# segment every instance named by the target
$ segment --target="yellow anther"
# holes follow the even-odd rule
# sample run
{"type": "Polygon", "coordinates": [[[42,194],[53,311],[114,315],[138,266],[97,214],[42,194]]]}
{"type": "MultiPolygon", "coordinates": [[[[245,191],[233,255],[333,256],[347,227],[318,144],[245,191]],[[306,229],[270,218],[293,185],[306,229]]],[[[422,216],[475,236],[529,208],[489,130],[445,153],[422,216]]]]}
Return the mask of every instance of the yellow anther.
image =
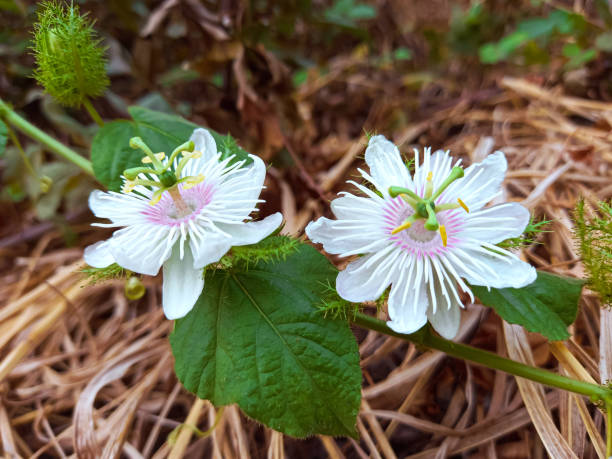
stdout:
{"type": "Polygon", "coordinates": [[[443,246],[446,247],[447,245],[447,234],[444,225],[440,225],[439,228],[440,235],[443,243],[443,246]]]}
{"type": "Polygon", "coordinates": [[[126,180],[122,188],[122,192],[125,193],[129,193],[134,190],[134,189],[136,185],[135,181],[130,180],[126,180]]]}
{"type": "Polygon", "coordinates": [[[150,201],[149,202],[150,205],[155,205],[161,200],[164,190],[160,188],[154,192],[150,201]]]}
{"type": "Polygon", "coordinates": [[[432,171],[430,171],[427,176],[427,181],[432,181],[433,175],[432,171]]]}
{"type": "Polygon", "coordinates": [[[470,212],[468,206],[459,198],[457,198],[457,201],[462,208],[468,213],[470,212]]]}
{"type": "Polygon", "coordinates": [[[205,178],[203,174],[199,174],[198,176],[194,176],[186,177],[183,183],[183,189],[187,189],[191,188],[200,183],[204,181],[205,178]]]}
{"type": "Polygon", "coordinates": [[[202,152],[197,150],[195,150],[191,152],[187,151],[183,151],[181,152],[183,156],[183,157],[190,158],[199,158],[202,156],[202,152]]]}
{"type": "Polygon", "coordinates": [[[411,227],[412,223],[411,221],[406,221],[401,225],[397,227],[391,231],[391,234],[396,234],[402,231],[411,227]]]}
{"type": "MultiPolygon", "coordinates": [[[[146,156],[142,158],[141,162],[144,164],[148,164],[152,163],[152,159],[150,157],[146,156]]],[[[165,158],[165,153],[163,152],[161,152],[154,155],[157,159],[161,161],[162,160],[165,158]]]]}

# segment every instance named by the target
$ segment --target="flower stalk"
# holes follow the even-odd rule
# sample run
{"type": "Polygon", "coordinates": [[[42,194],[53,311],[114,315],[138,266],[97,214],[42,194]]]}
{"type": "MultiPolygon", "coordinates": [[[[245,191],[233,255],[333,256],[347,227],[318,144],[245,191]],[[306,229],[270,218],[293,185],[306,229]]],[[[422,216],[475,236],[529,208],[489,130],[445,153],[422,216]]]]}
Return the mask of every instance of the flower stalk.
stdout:
{"type": "Polygon", "coordinates": [[[57,154],[67,160],[73,163],[92,176],[94,175],[91,162],[44,132],[19,115],[0,98],[0,118],[10,125],[44,146],[50,151],[57,154]]]}
{"type": "MultiPolygon", "coordinates": [[[[408,335],[395,332],[382,321],[362,313],[357,312],[351,319],[354,324],[391,336],[415,343],[422,346],[444,352],[450,356],[475,363],[489,368],[498,370],[552,387],[587,396],[594,402],[602,402],[608,407],[612,402],[612,388],[574,379],[560,375],[551,371],[531,366],[503,357],[491,352],[460,343],[455,342],[433,335],[427,326],[416,332],[408,335]]],[[[612,415],[608,408],[608,420],[612,415]]]]}

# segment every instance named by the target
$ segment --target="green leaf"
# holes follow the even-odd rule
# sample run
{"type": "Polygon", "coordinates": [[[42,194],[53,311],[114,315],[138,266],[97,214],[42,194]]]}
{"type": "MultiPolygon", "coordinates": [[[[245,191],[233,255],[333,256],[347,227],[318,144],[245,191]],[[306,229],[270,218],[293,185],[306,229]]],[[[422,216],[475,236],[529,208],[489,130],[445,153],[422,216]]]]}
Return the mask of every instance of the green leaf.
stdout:
{"type": "Polygon", "coordinates": [[[8,129],[5,123],[1,120],[0,121],[0,156],[2,156],[6,147],[8,136],[8,129]]]}
{"type": "MultiPolygon", "coordinates": [[[[96,178],[110,190],[117,191],[121,188],[122,182],[120,177],[125,169],[140,166],[143,155],[141,151],[132,149],[129,145],[130,137],[140,136],[154,152],[164,152],[169,154],[179,145],[188,140],[194,129],[200,127],[179,116],[152,110],[142,107],[132,106],[128,110],[133,120],[120,120],[107,123],[99,130],[93,140],[91,151],[91,159],[96,178]]],[[[223,152],[225,156],[229,154],[235,154],[237,160],[248,159],[248,153],[238,146],[230,136],[225,136],[208,129],[215,140],[219,151],[223,152]]]]}
{"type": "Polygon", "coordinates": [[[552,340],[563,340],[570,337],[567,328],[576,318],[581,291],[584,284],[582,280],[554,275],[549,273],[539,271],[535,282],[520,289],[512,288],[496,289],[492,288],[489,292],[486,287],[476,286],[471,286],[474,293],[484,305],[492,307],[507,322],[520,325],[533,332],[537,332],[552,340]]]}
{"type": "Polygon", "coordinates": [[[188,390],[218,406],[237,403],[246,414],[274,429],[295,437],[304,437],[316,434],[357,436],[355,425],[360,403],[361,377],[357,344],[346,321],[325,318],[316,308],[328,282],[336,277],[337,271],[324,256],[308,245],[300,244],[296,250],[281,261],[252,263],[248,269],[236,267],[232,271],[207,270],[204,290],[193,310],[185,317],[176,322],[170,341],[175,359],[175,370],[179,379],[188,390]]]}

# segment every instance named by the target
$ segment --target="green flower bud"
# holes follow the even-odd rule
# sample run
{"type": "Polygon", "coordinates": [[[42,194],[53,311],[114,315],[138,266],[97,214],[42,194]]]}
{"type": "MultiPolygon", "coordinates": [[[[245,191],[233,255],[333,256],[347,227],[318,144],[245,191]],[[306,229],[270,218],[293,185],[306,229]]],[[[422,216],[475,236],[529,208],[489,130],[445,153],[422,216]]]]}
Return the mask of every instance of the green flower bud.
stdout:
{"type": "Polygon", "coordinates": [[[35,76],[39,83],[61,104],[67,106],[80,106],[86,98],[93,98],[103,94],[109,83],[106,71],[105,49],[93,28],[93,23],[84,15],[79,15],[78,7],[51,1],[42,3],[38,15],[38,21],[34,27],[34,40],[33,49],[37,65],[35,76]]]}

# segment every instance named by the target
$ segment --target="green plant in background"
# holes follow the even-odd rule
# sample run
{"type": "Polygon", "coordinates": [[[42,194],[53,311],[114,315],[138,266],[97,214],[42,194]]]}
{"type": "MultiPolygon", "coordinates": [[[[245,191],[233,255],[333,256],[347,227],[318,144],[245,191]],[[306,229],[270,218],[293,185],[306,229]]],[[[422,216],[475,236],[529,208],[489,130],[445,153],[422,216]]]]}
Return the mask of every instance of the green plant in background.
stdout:
{"type": "Polygon", "coordinates": [[[612,306],[612,204],[600,202],[598,209],[589,210],[582,199],[576,206],[575,215],[576,227],[575,232],[584,265],[588,274],[589,287],[599,294],[603,304],[607,306],[612,306]]]}
{"type": "Polygon", "coordinates": [[[485,44],[479,49],[479,55],[482,62],[490,64],[506,60],[515,55],[522,50],[527,63],[537,63],[546,62],[548,55],[543,51],[555,37],[564,38],[571,38],[575,42],[569,43],[570,47],[562,54],[569,58],[568,64],[572,66],[580,66],[597,56],[595,50],[588,50],[583,48],[588,31],[587,23],[584,16],[555,8],[547,17],[530,17],[520,21],[513,32],[505,36],[498,41],[485,44]]]}
{"type": "Polygon", "coordinates": [[[34,27],[34,41],[33,48],[37,67],[34,74],[38,82],[62,105],[73,107],[84,106],[98,124],[103,125],[102,120],[93,108],[89,99],[102,95],[110,83],[106,73],[105,49],[93,28],[93,21],[88,20],[86,15],[81,16],[77,7],[73,5],[65,5],[52,1],[43,3],[38,14],[38,21],[34,27]]]}

